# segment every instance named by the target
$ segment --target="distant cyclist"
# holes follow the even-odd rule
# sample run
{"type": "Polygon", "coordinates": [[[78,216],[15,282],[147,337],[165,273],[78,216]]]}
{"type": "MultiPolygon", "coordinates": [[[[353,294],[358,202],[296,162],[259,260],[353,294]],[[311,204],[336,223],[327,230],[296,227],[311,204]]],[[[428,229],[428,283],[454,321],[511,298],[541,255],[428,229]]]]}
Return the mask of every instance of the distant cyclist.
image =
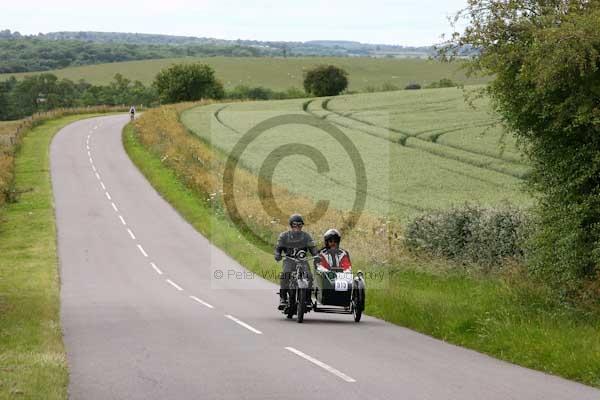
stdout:
{"type": "Polygon", "coordinates": [[[130,119],[133,120],[134,120],[135,116],[135,111],[136,113],[135,106],[132,105],[129,112],[130,116],[130,119]]]}

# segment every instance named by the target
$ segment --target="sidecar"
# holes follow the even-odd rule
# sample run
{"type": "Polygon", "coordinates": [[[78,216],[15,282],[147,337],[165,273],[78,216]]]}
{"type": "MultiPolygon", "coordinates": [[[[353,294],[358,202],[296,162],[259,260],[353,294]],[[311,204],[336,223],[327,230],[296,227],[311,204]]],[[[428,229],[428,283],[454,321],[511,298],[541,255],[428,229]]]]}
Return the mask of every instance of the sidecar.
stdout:
{"type": "Polygon", "coordinates": [[[315,296],[316,300],[313,304],[313,311],[318,312],[348,314],[352,314],[356,323],[360,321],[365,305],[365,294],[366,288],[363,273],[359,270],[355,276],[350,270],[345,271],[341,269],[323,270],[318,269],[314,275],[314,280],[315,296]]]}

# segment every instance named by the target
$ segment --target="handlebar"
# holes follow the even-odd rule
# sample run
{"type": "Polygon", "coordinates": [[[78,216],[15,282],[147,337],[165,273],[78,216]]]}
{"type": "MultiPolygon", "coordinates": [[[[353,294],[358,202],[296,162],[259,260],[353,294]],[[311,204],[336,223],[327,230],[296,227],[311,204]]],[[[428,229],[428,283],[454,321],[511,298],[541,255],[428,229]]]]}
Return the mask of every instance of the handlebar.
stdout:
{"type": "MultiPolygon", "coordinates": [[[[299,262],[308,262],[310,259],[308,257],[298,258],[285,255],[283,257],[284,259],[288,259],[299,262]]],[[[319,258],[318,256],[313,256],[313,260],[319,258]]]]}

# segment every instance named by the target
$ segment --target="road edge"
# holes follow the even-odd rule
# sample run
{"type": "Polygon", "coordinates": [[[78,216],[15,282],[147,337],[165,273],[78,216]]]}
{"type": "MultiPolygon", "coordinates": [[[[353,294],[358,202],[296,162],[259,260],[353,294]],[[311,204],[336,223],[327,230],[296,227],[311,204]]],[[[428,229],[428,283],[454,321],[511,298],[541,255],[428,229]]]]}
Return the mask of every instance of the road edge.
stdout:
{"type": "Polygon", "coordinates": [[[46,121],[27,132],[15,156],[15,186],[21,193],[17,202],[8,204],[0,210],[0,218],[4,219],[0,226],[0,315],[0,340],[3,350],[0,359],[0,370],[2,374],[0,385],[0,398],[14,398],[67,399],[68,369],[60,319],[60,282],[56,222],[50,170],[50,146],[53,138],[61,129],[74,122],[102,115],[96,113],[72,115],[46,121]]]}

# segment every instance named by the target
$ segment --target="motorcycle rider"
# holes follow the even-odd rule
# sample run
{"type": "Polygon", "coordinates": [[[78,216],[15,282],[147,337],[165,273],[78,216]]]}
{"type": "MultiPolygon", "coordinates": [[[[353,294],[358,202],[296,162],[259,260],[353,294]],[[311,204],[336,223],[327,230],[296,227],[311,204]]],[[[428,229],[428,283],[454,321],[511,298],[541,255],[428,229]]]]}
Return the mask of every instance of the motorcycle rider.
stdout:
{"type": "Polygon", "coordinates": [[[135,107],[133,104],[130,108],[129,112],[130,116],[130,118],[132,121],[135,117],[135,111],[136,113],[135,107]]]}
{"type": "Polygon", "coordinates": [[[317,270],[323,272],[328,271],[331,269],[341,269],[345,272],[350,272],[352,267],[349,252],[339,247],[341,239],[341,235],[339,231],[333,228],[328,230],[324,234],[324,247],[319,252],[319,262],[317,266],[317,270]]]}
{"type": "MultiPolygon", "coordinates": [[[[275,248],[274,257],[276,261],[281,261],[283,252],[287,257],[302,258],[306,258],[308,251],[314,257],[315,269],[318,258],[318,252],[314,241],[310,234],[302,231],[304,224],[304,220],[300,214],[292,214],[288,221],[291,229],[280,234],[275,248]]],[[[284,309],[287,303],[287,294],[289,286],[289,280],[293,271],[295,270],[296,264],[294,261],[286,258],[283,262],[283,269],[280,278],[280,299],[279,310],[284,309]]],[[[312,293],[312,286],[313,278],[307,262],[303,262],[304,270],[309,282],[309,293],[312,293]]],[[[306,301],[310,301],[310,294],[306,301]]]]}

